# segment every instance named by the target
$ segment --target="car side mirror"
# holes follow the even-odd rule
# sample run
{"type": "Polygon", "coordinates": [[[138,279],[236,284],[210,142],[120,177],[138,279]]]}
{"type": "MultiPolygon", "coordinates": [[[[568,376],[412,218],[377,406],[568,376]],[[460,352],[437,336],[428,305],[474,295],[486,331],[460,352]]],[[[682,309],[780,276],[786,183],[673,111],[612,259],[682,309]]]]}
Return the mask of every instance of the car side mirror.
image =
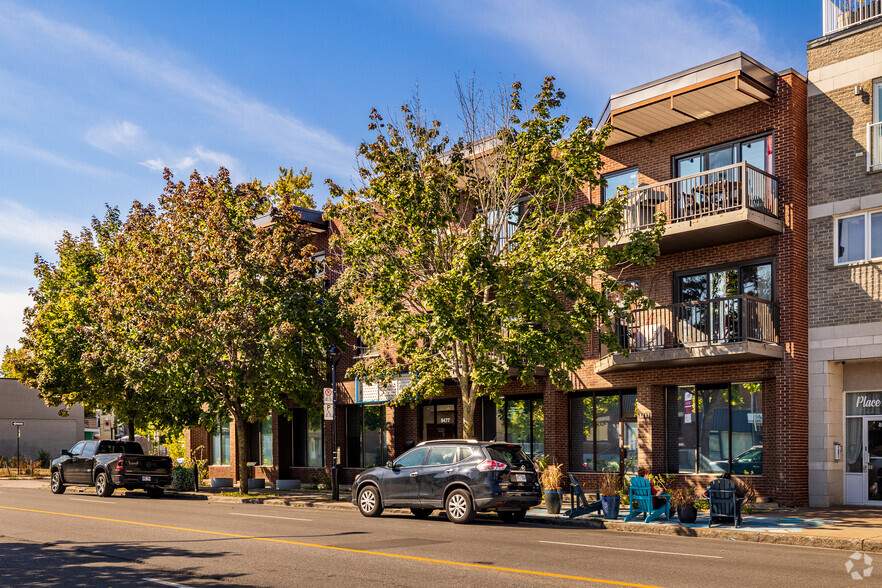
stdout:
{"type": "Polygon", "coordinates": [[[392,469],[396,469],[392,461],[387,461],[386,463],[386,467],[392,469]]]}
{"type": "Polygon", "coordinates": [[[65,449],[62,449],[61,451],[61,455],[64,456],[69,456],[70,454],[69,450],[65,449]]]}

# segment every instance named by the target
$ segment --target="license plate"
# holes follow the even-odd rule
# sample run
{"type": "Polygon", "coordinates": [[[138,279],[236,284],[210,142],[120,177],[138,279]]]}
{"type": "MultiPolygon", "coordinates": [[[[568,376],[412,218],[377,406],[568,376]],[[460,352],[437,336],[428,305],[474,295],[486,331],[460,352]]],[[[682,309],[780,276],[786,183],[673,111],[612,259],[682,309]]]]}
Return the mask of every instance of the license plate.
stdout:
{"type": "Polygon", "coordinates": [[[152,477],[150,476],[142,476],[141,478],[143,482],[148,482],[152,481],[152,477]]]}
{"type": "Polygon", "coordinates": [[[515,481],[518,482],[526,482],[527,480],[526,475],[524,474],[515,474],[515,481]]]}

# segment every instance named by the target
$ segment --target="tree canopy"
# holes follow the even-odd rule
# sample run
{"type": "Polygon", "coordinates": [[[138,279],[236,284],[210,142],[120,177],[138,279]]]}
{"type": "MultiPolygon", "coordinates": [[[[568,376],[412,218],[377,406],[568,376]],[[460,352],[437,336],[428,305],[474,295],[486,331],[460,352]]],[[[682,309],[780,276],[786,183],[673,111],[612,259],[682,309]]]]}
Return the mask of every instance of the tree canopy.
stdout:
{"type": "Polygon", "coordinates": [[[168,169],[165,173],[167,185],[156,207],[135,203],[113,244],[101,274],[102,284],[97,305],[105,346],[114,348],[125,377],[133,382],[159,383],[184,405],[202,407],[204,427],[215,428],[218,418],[232,417],[236,429],[238,470],[243,493],[247,479],[248,423],[265,420],[272,409],[285,413],[289,397],[304,405],[316,404],[326,371],[325,354],[336,336],[337,310],[313,264],[314,244],[297,208],[311,184],[305,171],[295,177],[283,169],[282,179],[274,185],[272,204],[266,188],[257,181],[234,186],[223,167],[216,176],[191,175],[189,183],[175,182],[168,169]],[[269,212],[272,223],[258,227],[253,220],[269,212]]]}
{"type": "Polygon", "coordinates": [[[590,118],[579,118],[571,128],[569,117],[560,112],[565,95],[548,77],[529,111],[523,108],[521,85],[514,83],[508,96],[486,99],[474,83],[458,85],[464,131],[457,141],[442,133],[440,121],[428,119],[417,101],[403,107],[400,117],[387,121],[374,109],[369,128],[377,133],[374,140],[360,145],[362,188],[347,190],[329,181],[336,202],[328,207],[327,214],[341,223],[342,232],[335,242],[342,252],[343,272],[334,289],[342,299],[356,334],[387,349],[388,354],[356,364],[349,376],[385,382],[399,373],[410,372],[411,384],[395,400],[412,404],[441,393],[446,381],[456,382],[463,396],[463,436],[474,436],[474,412],[478,396],[496,396],[514,375],[524,384],[530,384],[543,367],[557,386],[568,387],[570,372],[580,367],[593,331],[612,349],[619,348],[611,322],[629,308],[647,304],[642,294],[617,282],[617,271],[628,265],[653,263],[664,221],[661,217],[651,230],[632,235],[626,244],[616,243],[623,220],[623,197],[598,207],[585,200],[587,190],[600,184],[601,153],[610,128],[593,129],[590,118]]]}

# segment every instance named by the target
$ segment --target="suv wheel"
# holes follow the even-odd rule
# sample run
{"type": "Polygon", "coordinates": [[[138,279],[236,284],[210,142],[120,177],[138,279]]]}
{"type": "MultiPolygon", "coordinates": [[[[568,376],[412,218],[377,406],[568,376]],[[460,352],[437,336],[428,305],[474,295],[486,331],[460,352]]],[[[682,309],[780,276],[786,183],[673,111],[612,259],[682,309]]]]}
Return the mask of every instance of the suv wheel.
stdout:
{"type": "Polygon", "coordinates": [[[96,494],[100,497],[108,497],[112,495],[114,491],[114,488],[112,483],[105,472],[99,472],[96,478],[95,483],[96,494]]]}
{"type": "Polygon", "coordinates": [[[415,517],[419,519],[425,519],[429,517],[432,513],[434,509],[426,508],[411,508],[410,510],[415,517]]]}
{"type": "Polygon", "coordinates": [[[376,487],[372,485],[368,485],[361,489],[358,495],[358,506],[362,515],[366,517],[377,517],[382,513],[383,509],[379,493],[376,487]]]}
{"type": "Polygon", "coordinates": [[[463,524],[471,522],[474,518],[476,513],[473,507],[470,494],[466,490],[460,489],[456,489],[449,494],[445,502],[445,509],[449,520],[454,523],[459,524],[463,524]]]}
{"type": "Polygon", "coordinates": [[[499,517],[503,522],[508,523],[518,523],[524,520],[527,513],[528,512],[524,509],[517,511],[502,511],[497,513],[499,517]]]}
{"type": "Polygon", "coordinates": [[[57,494],[63,494],[66,490],[65,486],[62,481],[60,470],[56,470],[52,472],[50,484],[50,489],[52,493],[57,494]]]}

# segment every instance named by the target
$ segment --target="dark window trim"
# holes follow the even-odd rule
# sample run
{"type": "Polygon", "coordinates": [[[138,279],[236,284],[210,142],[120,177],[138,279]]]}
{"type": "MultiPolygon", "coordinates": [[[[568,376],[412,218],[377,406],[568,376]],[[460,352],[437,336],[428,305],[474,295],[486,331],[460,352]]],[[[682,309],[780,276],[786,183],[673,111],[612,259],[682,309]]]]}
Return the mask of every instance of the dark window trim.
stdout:
{"type": "MultiPolygon", "coordinates": [[[[532,394],[513,395],[503,396],[504,417],[503,420],[503,438],[502,442],[508,442],[508,412],[506,404],[509,401],[527,400],[530,401],[541,400],[543,404],[543,416],[545,411],[544,402],[544,395],[541,393],[530,393],[532,394]]],[[[534,435],[533,412],[532,407],[529,412],[530,416],[530,444],[534,446],[534,435]]],[[[528,454],[531,459],[533,458],[532,451],[528,454]]],[[[545,442],[543,434],[543,446],[545,442]]]]}
{"type": "Polygon", "coordinates": [[[742,271],[744,267],[770,263],[772,267],[772,295],[771,302],[777,301],[777,290],[776,285],[777,267],[776,258],[775,256],[761,258],[727,263],[687,270],[681,270],[673,273],[672,287],[673,289],[673,300],[677,303],[682,302],[679,282],[682,277],[695,275],[703,273],[708,274],[712,272],[728,269],[738,269],[739,292],[743,292],[743,286],[742,271]]]}
{"type": "Polygon", "coordinates": [[[304,432],[304,440],[308,440],[309,415],[311,410],[315,410],[318,414],[322,414],[321,410],[317,409],[311,409],[301,406],[292,408],[291,417],[288,421],[290,425],[291,446],[290,467],[325,467],[325,442],[326,438],[325,431],[325,422],[323,418],[320,422],[319,429],[321,433],[321,441],[320,445],[321,455],[321,465],[317,466],[312,466],[306,465],[308,462],[308,448],[304,446],[304,465],[294,465],[297,458],[297,448],[298,438],[294,419],[297,411],[304,411],[305,415],[305,420],[307,428],[304,432]]]}
{"type": "MultiPolygon", "coordinates": [[[[601,205],[605,204],[608,200],[604,200],[604,187],[603,182],[606,182],[607,178],[628,174],[635,170],[638,174],[638,186],[639,184],[639,164],[614,171],[608,172],[601,175],[600,194],[601,205]]],[[[617,188],[617,186],[610,186],[608,182],[607,183],[606,188],[617,188]]]]}
{"type": "Polygon", "coordinates": [[[619,419],[618,423],[619,443],[619,471],[624,472],[624,423],[633,422],[638,422],[636,414],[625,417],[623,409],[622,396],[631,394],[635,395],[635,409],[637,392],[637,388],[623,388],[611,390],[579,390],[567,395],[571,398],[567,401],[568,416],[567,414],[568,429],[571,423],[570,419],[572,407],[572,399],[579,399],[592,398],[592,421],[594,425],[594,430],[592,434],[592,469],[588,472],[597,472],[596,466],[597,452],[597,438],[596,431],[597,427],[596,402],[596,397],[619,396],[619,419]]]}
{"type": "Polygon", "coordinates": [[[777,152],[776,137],[774,129],[768,131],[746,136],[745,137],[721,143],[711,144],[697,149],[674,155],[671,158],[671,178],[675,179],[679,177],[677,167],[678,160],[697,155],[728,146],[732,146],[757,139],[771,136],[773,148],[773,168],[772,172],[774,175],[775,167],[775,155],[777,152]]]}

